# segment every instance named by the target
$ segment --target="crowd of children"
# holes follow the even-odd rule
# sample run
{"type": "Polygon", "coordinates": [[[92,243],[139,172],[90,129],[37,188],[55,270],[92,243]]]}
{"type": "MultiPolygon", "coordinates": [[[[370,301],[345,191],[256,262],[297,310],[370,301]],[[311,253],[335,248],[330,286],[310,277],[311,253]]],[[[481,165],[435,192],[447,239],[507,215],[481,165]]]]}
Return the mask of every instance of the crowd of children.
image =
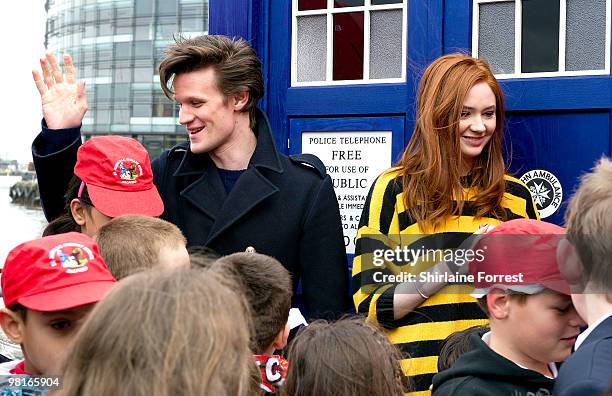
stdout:
{"type": "MultiPolygon", "coordinates": [[[[77,232],[58,233],[21,244],[9,252],[0,277],[5,308],[0,311],[0,324],[7,338],[22,349],[23,358],[0,364],[0,374],[19,377],[62,377],[61,386],[42,388],[41,393],[68,395],[164,395],[173,394],[258,395],[400,395],[411,390],[411,384],[403,379],[400,352],[379,327],[358,316],[333,322],[319,320],[302,327],[290,343],[291,275],[276,259],[252,251],[221,257],[196,252],[189,257],[181,231],[167,221],[140,215],[119,216],[98,227],[93,237],[77,232]]],[[[474,249],[486,247],[493,253],[470,263],[470,273],[523,274],[520,282],[509,276],[507,283],[476,278],[473,295],[489,319],[489,327],[477,327],[454,333],[443,342],[431,390],[434,395],[604,395],[612,380],[612,266],[608,265],[612,249],[612,219],[608,214],[612,204],[612,162],[603,158],[591,174],[586,175],[567,209],[567,229],[538,220],[518,219],[498,225],[475,242],[474,249]]],[[[25,388],[6,381],[0,385],[0,394],[12,394],[25,388]]]]}

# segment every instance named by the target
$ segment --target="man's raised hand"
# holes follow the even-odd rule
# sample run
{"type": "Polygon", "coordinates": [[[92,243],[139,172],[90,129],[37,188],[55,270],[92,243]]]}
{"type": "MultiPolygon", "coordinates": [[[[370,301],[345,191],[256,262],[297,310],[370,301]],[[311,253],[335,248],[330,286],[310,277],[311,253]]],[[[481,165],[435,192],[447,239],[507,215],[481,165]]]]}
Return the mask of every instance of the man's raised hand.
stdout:
{"type": "Polygon", "coordinates": [[[58,129],[79,127],[87,110],[87,100],[84,81],[76,82],[74,67],[71,56],[66,54],[63,56],[66,74],[65,80],[56,58],[53,54],[47,53],[45,58],[40,59],[40,63],[42,71],[42,78],[38,71],[33,70],[32,75],[37,88],[41,96],[42,107],[43,115],[49,129],[58,129]]]}

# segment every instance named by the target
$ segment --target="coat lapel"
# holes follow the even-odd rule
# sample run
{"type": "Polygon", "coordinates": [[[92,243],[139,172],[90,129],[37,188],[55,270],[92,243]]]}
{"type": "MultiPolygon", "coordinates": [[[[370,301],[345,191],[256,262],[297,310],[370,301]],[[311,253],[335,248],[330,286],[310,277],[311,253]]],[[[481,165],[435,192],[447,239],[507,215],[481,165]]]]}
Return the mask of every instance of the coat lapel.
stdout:
{"type": "Polygon", "coordinates": [[[206,166],[201,177],[184,189],[180,194],[192,204],[213,220],[217,219],[221,210],[224,201],[227,195],[224,188],[217,171],[214,166],[206,166]]]}
{"type": "Polygon", "coordinates": [[[602,339],[609,338],[612,333],[612,315],[598,325],[587,337],[582,344],[584,345],[588,344],[592,342],[595,342],[602,339]]]}
{"type": "Polygon", "coordinates": [[[279,188],[270,181],[256,168],[248,168],[240,177],[224,202],[212,228],[208,239],[207,244],[220,235],[225,230],[231,226],[244,216],[259,203],[279,191],[279,188]]]}
{"type": "Polygon", "coordinates": [[[179,166],[173,176],[176,177],[188,177],[193,178],[201,176],[181,190],[179,194],[214,221],[217,217],[223,202],[226,197],[226,193],[215,166],[209,156],[205,154],[193,154],[187,149],[179,166]]]}

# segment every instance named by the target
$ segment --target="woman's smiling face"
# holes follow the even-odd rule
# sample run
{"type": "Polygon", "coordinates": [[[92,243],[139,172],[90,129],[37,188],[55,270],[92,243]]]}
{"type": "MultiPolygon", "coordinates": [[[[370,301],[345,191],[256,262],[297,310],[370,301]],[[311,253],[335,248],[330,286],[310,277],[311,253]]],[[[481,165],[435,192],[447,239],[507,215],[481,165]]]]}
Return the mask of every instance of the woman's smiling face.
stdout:
{"type": "Polygon", "coordinates": [[[462,163],[469,171],[475,158],[479,156],[495,131],[497,123],[496,118],[496,98],[492,90],[487,83],[481,82],[474,85],[469,91],[464,101],[459,123],[460,145],[462,157],[462,163]]]}

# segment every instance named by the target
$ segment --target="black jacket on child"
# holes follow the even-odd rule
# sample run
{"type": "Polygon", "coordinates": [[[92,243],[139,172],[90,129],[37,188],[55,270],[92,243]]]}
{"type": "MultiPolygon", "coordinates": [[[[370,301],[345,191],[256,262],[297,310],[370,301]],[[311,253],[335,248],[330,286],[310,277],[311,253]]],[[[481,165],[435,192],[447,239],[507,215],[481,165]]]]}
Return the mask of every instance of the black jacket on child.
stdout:
{"type": "Polygon", "coordinates": [[[442,371],[433,377],[433,396],[544,396],[551,395],[554,384],[554,380],[546,377],[535,371],[524,369],[502,356],[493,351],[481,338],[478,334],[472,334],[470,338],[471,350],[460,357],[450,369],[442,371]]]}
{"type": "MultiPolygon", "coordinates": [[[[348,272],[340,214],[331,179],[319,158],[308,154],[289,157],[277,151],[267,118],[262,112],[258,111],[255,131],[257,144],[248,166],[228,195],[218,171],[208,154],[192,154],[187,141],[163,153],[152,162],[154,180],[165,206],[162,218],[176,224],[186,237],[189,246],[205,246],[223,255],[244,251],[249,247],[279,260],[293,276],[295,293],[298,281],[302,283],[303,299],[307,317],[336,316],[349,311],[348,272]]],[[[63,213],[64,196],[76,162],[76,153],[81,143],[80,128],[57,130],[48,130],[43,121],[43,129],[32,144],[33,158],[38,177],[41,201],[47,219],[51,220],[63,213]]],[[[133,236],[136,244],[139,237],[133,236]]]]}

